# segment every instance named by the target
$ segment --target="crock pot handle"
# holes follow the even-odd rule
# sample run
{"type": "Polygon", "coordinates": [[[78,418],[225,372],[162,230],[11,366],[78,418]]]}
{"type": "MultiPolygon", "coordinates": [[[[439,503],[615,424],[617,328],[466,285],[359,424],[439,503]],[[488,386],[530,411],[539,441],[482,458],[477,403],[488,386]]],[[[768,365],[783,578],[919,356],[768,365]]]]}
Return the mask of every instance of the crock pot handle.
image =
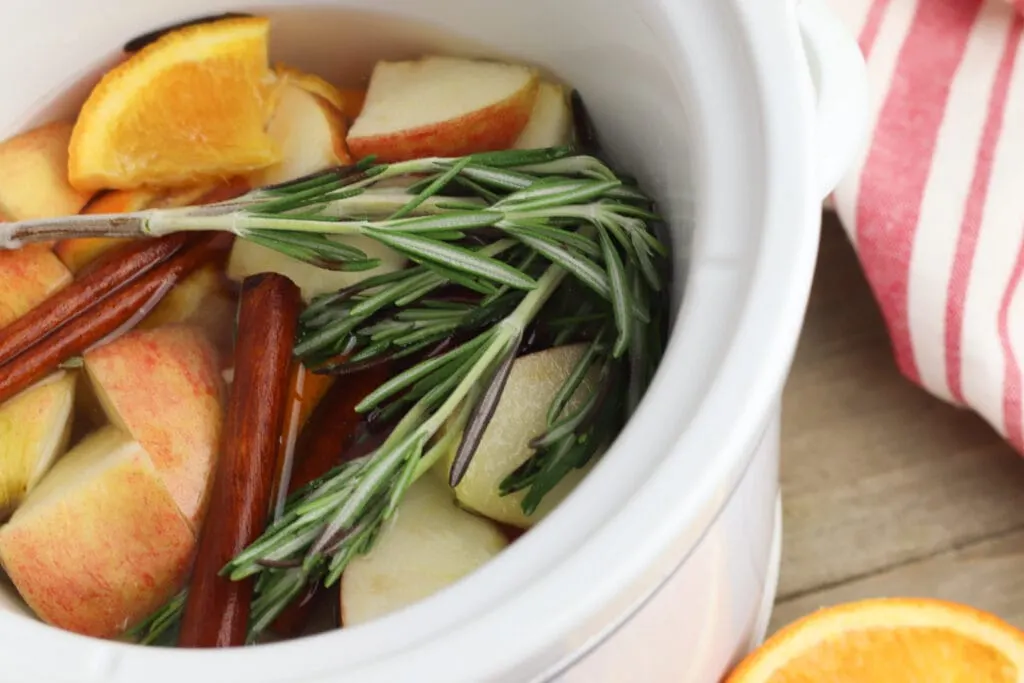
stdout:
{"type": "Polygon", "coordinates": [[[819,195],[823,199],[830,194],[850,167],[866,138],[868,95],[865,63],[857,44],[840,20],[825,5],[824,0],[802,0],[796,8],[806,55],[816,91],[817,121],[814,133],[817,162],[816,170],[819,195]]]}

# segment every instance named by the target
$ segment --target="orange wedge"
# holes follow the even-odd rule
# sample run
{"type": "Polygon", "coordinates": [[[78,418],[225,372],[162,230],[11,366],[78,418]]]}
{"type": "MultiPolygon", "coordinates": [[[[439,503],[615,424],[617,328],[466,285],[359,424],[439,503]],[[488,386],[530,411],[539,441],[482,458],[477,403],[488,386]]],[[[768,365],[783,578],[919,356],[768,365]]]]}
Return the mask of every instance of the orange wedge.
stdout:
{"type": "Polygon", "coordinates": [[[298,87],[325,100],[346,117],[350,121],[355,119],[362,109],[366,95],[365,89],[351,88],[339,88],[319,76],[284,65],[276,65],[275,72],[282,81],[289,81],[298,87]]]}
{"type": "Polygon", "coordinates": [[[87,98],[75,125],[69,147],[69,176],[71,184],[80,190],[132,189],[144,186],[182,186],[251,172],[278,161],[278,151],[264,129],[274,106],[276,79],[268,66],[269,20],[257,17],[244,17],[196,25],[168,33],[108,72],[87,98]]]}
{"type": "Polygon", "coordinates": [[[725,683],[888,683],[937,682],[950,683],[1017,683],[1024,680],[1024,633],[990,614],[962,605],[937,600],[908,598],[867,600],[825,609],[810,615],[779,631],[747,659],[726,679],[725,683]]]}

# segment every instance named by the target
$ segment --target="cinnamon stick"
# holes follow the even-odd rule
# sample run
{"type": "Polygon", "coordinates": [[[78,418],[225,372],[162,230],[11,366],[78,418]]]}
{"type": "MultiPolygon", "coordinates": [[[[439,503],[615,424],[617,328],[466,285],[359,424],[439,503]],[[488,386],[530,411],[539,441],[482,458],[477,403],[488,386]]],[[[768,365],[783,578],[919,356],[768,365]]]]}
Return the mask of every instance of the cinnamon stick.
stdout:
{"type": "Polygon", "coordinates": [[[185,234],[178,234],[158,239],[133,241],[105,258],[94,268],[45,300],[26,314],[0,330],[0,365],[7,363],[43,339],[55,333],[71,319],[100,304],[102,299],[172,256],[186,245],[189,237],[185,234]]]}
{"type": "Polygon", "coordinates": [[[213,259],[224,250],[224,240],[220,234],[201,238],[186,250],[109,295],[84,315],[78,315],[60,327],[59,333],[46,336],[5,364],[0,367],[0,403],[7,400],[50,374],[63,362],[74,356],[79,355],[130,321],[142,307],[168,291],[171,287],[197,268],[213,259]]]}
{"type": "MultiPolygon", "coordinates": [[[[338,378],[310,416],[294,449],[294,461],[288,492],[293,492],[329,471],[332,467],[365,454],[375,445],[370,439],[356,443],[363,416],[354,410],[358,403],[388,378],[389,370],[385,364],[338,378]]],[[[324,600],[337,604],[337,584],[331,589],[324,589],[319,582],[315,582],[286,607],[272,624],[272,630],[280,636],[293,637],[301,634],[309,620],[310,615],[318,603],[324,600]]]]}
{"type": "Polygon", "coordinates": [[[225,647],[245,644],[253,587],[253,578],[236,582],[219,575],[221,569],[265,530],[288,388],[291,359],[300,303],[299,289],[283,275],[263,274],[249,277],[242,284],[235,355],[235,372],[228,406],[223,443],[212,490],[210,507],[199,536],[198,548],[181,625],[179,640],[180,647],[225,647]]]}

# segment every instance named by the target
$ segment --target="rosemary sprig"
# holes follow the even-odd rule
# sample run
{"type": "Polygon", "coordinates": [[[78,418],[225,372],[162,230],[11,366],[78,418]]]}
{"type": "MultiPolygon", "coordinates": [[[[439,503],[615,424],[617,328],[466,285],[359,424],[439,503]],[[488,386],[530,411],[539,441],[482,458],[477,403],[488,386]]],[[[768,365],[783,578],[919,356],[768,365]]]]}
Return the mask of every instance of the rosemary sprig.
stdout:
{"type": "MultiPolygon", "coordinates": [[[[411,483],[449,453],[455,453],[449,482],[456,486],[469,466],[498,402],[515,356],[541,338],[554,345],[583,340],[589,346],[549,407],[546,430],[532,440],[533,455],[501,483],[500,494],[523,491],[522,509],[530,514],[567,472],[586,465],[609,446],[642,397],[661,355],[667,320],[662,298],[667,248],[653,233],[654,206],[632,180],[602,162],[595,140],[584,136],[581,154],[574,147],[487,153],[458,158],[433,158],[387,164],[363,161],[209,206],[0,225],[0,247],[33,240],[88,236],[145,236],[192,230],[228,232],[320,267],[347,270],[371,269],[379,263],[345,241],[358,234],[405,254],[413,264],[398,272],[372,276],[353,286],[315,299],[301,316],[295,355],[319,372],[341,374],[402,358],[410,366],[373,391],[357,409],[393,426],[385,442],[368,455],[341,466],[291,497],[279,519],[221,571],[233,580],[257,579],[249,632],[254,640],[310,581],[336,582],[350,561],[369,550],[411,483]]],[[[170,633],[184,599],[181,595],[133,632],[146,643],[170,633]]]]}
{"type": "Polygon", "coordinates": [[[170,599],[164,606],[127,632],[125,637],[142,645],[165,645],[173,643],[179,620],[187,598],[187,590],[182,590],[170,599]]]}

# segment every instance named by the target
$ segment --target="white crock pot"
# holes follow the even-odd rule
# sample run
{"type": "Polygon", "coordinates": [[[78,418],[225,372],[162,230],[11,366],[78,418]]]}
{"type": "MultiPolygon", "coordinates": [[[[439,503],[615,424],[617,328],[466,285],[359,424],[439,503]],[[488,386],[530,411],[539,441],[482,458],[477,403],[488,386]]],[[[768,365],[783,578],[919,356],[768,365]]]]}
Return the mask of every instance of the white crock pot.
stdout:
{"type": "Polygon", "coordinates": [[[672,227],[677,277],[671,294],[676,313],[671,342],[657,378],[637,414],[601,463],[570,498],[538,527],[482,570],[428,600],[368,625],[280,644],[215,651],[157,649],[93,640],[57,630],[32,619],[10,589],[0,586],[0,682],[173,683],[211,681],[258,683],[463,683],[556,680],[577,683],[712,683],[763,635],[776,584],[780,533],[777,474],[779,398],[800,328],[816,253],[820,202],[838,179],[860,142],[866,101],[862,65],[854,44],[819,5],[786,0],[251,0],[5,0],[0,3],[1,137],[70,112],[101,68],[113,62],[123,41],[151,29],[191,17],[239,9],[274,15],[274,57],[341,81],[367,72],[375,59],[436,51],[505,55],[543,67],[581,90],[609,152],[656,196],[672,227]]]}

